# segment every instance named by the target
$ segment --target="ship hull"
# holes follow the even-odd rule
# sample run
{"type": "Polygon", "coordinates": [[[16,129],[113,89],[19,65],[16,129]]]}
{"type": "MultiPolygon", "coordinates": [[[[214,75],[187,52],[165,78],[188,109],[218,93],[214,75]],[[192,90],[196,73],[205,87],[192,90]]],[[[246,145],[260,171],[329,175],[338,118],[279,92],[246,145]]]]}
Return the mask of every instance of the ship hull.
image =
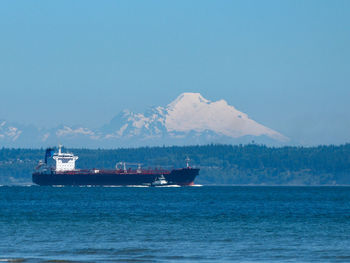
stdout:
{"type": "Polygon", "coordinates": [[[118,173],[114,171],[104,171],[96,173],[92,171],[88,172],[82,172],[78,171],[70,172],[37,172],[33,173],[32,178],[33,183],[43,186],[55,186],[59,185],[72,186],[81,186],[85,185],[102,186],[114,185],[118,186],[137,185],[150,185],[162,174],[168,183],[171,184],[185,186],[193,184],[196,177],[199,173],[199,169],[195,168],[184,168],[182,169],[173,169],[175,170],[159,173],[160,172],[134,173],[118,173]]]}

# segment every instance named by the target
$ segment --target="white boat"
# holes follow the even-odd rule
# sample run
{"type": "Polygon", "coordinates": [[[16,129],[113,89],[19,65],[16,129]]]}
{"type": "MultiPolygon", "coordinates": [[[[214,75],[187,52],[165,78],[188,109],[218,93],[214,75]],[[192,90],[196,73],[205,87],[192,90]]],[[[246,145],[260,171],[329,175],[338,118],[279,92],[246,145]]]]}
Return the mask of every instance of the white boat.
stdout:
{"type": "Polygon", "coordinates": [[[162,175],[160,175],[160,176],[156,178],[157,179],[153,181],[151,185],[152,186],[164,186],[168,184],[168,183],[164,176],[162,175]]]}

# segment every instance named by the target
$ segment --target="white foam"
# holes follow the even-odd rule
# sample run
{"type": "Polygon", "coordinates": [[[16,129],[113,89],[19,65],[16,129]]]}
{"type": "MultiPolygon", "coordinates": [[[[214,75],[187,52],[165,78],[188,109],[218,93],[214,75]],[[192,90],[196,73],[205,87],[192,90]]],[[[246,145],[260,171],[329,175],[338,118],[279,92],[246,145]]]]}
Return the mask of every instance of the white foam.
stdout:
{"type": "Polygon", "coordinates": [[[159,186],[154,186],[157,187],[182,187],[179,185],[162,185],[164,186],[161,185],[159,186]]]}
{"type": "Polygon", "coordinates": [[[150,186],[144,185],[126,185],[126,187],[148,187],[150,186]]]}

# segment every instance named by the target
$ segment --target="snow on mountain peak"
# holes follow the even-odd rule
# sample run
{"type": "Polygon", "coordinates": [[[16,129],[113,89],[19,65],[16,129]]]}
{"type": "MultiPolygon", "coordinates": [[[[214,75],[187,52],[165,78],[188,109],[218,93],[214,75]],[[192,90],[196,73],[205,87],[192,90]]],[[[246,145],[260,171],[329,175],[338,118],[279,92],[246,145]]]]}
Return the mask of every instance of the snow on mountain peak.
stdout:
{"type": "Polygon", "coordinates": [[[250,119],[247,114],[241,112],[234,107],[228,104],[225,100],[213,101],[208,100],[199,93],[186,92],[181,94],[173,101],[166,106],[153,107],[142,113],[138,113],[127,110],[122,111],[107,124],[97,130],[79,126],[72,127],[64,125],[50,129],[39,129],[35,127],[14,125],[0,119],[0,142],[7,145],[17,145],[30,137],[31,143],[40,145],[60,142],[66,142],[75,146],[90,145],[98,146],[105,145],[134,146],[168,144],[200,144],[214,142],[221,142],[230,143],[250,140],[257,136],[262,136],[260,141],[284,142],[288,140],[285,136],[250,119]]]}
{"type": "Polygon", "coordinates": [[[174,101],[169,104],[168,103],[167,109],[171,109],[177,106],[182,105],[195,105],[203,103],[210,103],[210,101],[206,99],[199,93],[193,93],[185,92],[187,93],[183,93],[177,97],[174,101]]]}
{"type": "Polygon", "coordinates": [[[96,133],[87,128],[82,127],[76,128],[72,128],[67,126],[63,126],[63,128],[59,129],[56,131],[56,135],[57,137],[72,136],[81,135],[88,136],[92,139],[99,139],[97,138],[99,137],[94,134],[96,133]]]}
{"type": "Polygon", "coordinates": [[[183,93],[174,101],[167,106],[167,113],[165,121],[165,126],[169,132],[180,132],[187,133],[191,131],[199,132],[210,131],[214,132],[218,134],[234,138],[250,135],[255,136],[259,136],[264,135],[277,140],[282,141],[288,140],[283,135],[256,122],[248,118],[247,114],[240,112],[232,106],[228,105],[225,100],[221,100],[214,102],[207,100],[198,93],[183,93]]]}
{"type": "Polygon", "coordinates": [[[189,134],[194,132],[198,137],[201,134],[215,134],[219,137],[222,136],[230,138],[237,138],[245,136],[266,136],[279,141],[285,141],[288,139],[281,134],[250,119],[247,114],[239,111],[234,107],[229,105],[225,100],[221,100],[213,102],[204,98],[200,93],[187,93],[182,94],[165,107],[155,107],[149,110],[145,113],[136,113],[129,111],[123,111],[121,116],[115,124],[114,129],[109,129],[109,132],[105,138],[130,138],[138,136],[143,139],[167,136],[171,138],[184,138],[189,134]]]}
{"type": "Polygon", "coordinates": [[[10,124],[9,124],[5,121],[1,120],[0,123],[0,138],[2,139],[7,138],[11,140],[11,141],[15,141],[19,138],[22,133],[22,130],[10,124]]]}

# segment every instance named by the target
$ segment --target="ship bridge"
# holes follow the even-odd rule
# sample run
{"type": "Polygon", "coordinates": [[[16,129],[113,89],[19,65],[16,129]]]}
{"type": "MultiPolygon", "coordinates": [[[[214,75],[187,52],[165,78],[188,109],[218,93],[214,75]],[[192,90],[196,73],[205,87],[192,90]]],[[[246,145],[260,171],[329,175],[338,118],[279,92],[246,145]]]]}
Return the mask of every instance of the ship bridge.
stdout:
{"type": "Polygon", "coordinates": [[[56,170],[57,172],[66,171],[70,171],[75,170],[75,163],[78,158],[78,157],[71,153],[62,153],[61,149],[62,147],[63,146],[59,145],[59,151],[53,155],[53,158],[56,162],[56,170]]]}

